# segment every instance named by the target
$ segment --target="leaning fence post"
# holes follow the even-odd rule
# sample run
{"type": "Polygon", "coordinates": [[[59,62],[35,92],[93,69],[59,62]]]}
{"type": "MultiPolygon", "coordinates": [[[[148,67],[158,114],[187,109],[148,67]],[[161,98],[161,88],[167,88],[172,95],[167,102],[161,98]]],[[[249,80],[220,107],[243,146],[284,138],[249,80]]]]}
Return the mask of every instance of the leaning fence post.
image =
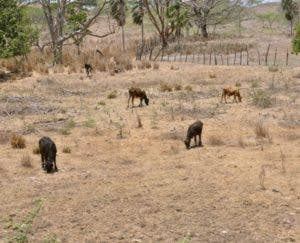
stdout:
{"type": "Polygon", "coordinates": [[[288,66],[289,52],[287,47],[286,60],[286,66],[288,66]]]}
{"type": "Polygon", "coordinates": [[[270,46],[272,44],[268,44],[268,45],[265,57],[265,64],[267,67],[268,63],[268,57],[270,46]]]}
{"type": "Polygon", "coordinates": [[[275,50],[274,59],[273,66],[277,65],[276,64],[277,54],[277,46],[275,50]]]}

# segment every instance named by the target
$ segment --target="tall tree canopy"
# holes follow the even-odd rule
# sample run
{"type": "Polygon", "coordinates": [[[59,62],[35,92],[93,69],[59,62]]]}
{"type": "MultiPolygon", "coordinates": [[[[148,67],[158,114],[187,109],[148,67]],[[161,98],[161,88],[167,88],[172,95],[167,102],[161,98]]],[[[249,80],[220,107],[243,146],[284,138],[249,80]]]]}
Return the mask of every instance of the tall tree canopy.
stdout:
{"type": "Polygon", "coordinates": [[[30,25],[29,19],[27,19],[25,14],[24,7],[18,5],[16,0],[0,0],[0,54],[0,58],[6,58],[15,56],[24,55],[30,51],[30,47],[37,37],[37,33],[30,25]]]}
{"type": "Polygon", "coordinates": [[[293,0],[282,0],[281,3],[282,8],[284,12],[286,18],[290,23],[290,34],[293,35],[293,29],[294,21],[296,17],[299,13],[299,8],[298,3],[293,0]]]}

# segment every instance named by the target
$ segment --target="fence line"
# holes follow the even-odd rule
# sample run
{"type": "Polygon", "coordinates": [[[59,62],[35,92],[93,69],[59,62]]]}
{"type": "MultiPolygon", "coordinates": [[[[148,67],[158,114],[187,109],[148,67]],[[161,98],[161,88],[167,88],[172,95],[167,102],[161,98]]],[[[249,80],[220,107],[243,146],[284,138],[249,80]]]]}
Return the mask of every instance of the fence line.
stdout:
{"type": "Polygon", "coordinates": [[[144,59],[152,61],[173,62],[188,62],[197,63],[205,65],[229,65],[252,66],[260,66],[263,64],[266,66],[272,65],[276,66],[280,64],[282,66],[289,66],[290,62],[289,48],[288,48],[280,53],[279,48],[275,47],[271,48],[270,42],[266,47],[265,51],[263,52],[258,48],[249,48],[247,45],[245,49],[236,50],[235,48],[234,52],[228,53],[228,51],[222,53],[215,49],[204,50],[197,52],[188,52],[190,51],[182,52],[182,51],[170,54],[167,49],[159,49],[155,56],[154,51],[155,47],[151,48],[144,54],[140,56],[140,59],[144,59]]]}

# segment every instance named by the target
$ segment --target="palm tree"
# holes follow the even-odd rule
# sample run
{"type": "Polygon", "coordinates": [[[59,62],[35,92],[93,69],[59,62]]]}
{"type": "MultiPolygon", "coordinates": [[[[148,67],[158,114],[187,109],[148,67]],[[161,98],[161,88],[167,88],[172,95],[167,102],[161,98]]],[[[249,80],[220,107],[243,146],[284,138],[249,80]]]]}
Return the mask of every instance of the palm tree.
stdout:
{"type": "Polygon", "coordinates": [[[112,16],[112,18],[116,20],[117,24],[122,28],[122,41],[123,51],[125,51],[125,38],[124,27],[126,23],[126,13],[125,4],[125,0],[110,0],[110,12],[112,16]]]}
{"type": "Polygon", "coordinates": [[[143,2],[143,0],[135,0],[133,3],[132,11],[132,15],[133,21],[134,23],[141,26],[141,48],[139,57],[140,59],[143,53],[144,45],[144,18],[145,10],[143,2]]]}

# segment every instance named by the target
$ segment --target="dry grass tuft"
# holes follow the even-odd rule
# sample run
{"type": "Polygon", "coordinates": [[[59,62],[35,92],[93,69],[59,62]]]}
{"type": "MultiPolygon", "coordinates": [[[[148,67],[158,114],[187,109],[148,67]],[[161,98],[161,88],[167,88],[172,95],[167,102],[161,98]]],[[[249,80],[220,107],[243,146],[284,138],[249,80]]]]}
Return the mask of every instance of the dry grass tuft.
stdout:
{"type": "Polygon", "coordinates": [[[254,90],[251,95],[252,96],[252,100],[253,104],[261,108],[267,108],[272,106],[273,104],[273,102],[271,96],[269,94],[262,90],[254,90]]]}
{"type": "Polygon", "coordinates": [[[71,148],[67,146],[65,146],[62,151],[63,153],[67,153],[70,154],[71,152],[71,148]]]}
{"type": "Polygon", "coordinates": [[[225,144],[223,140],[219,137],[216,135],[210,135],[208,138],[208,143],[213,146],[221,146],[225,144]]]}
{"type": "Polygon", "coordinates": [[[107,95],[108,100],[109,99],[113,99],[117,98],[117,91],[115,90],[111,92],[107,95]]]}
{"type": "Polygon", "coordinates": [[[216,78],[216,74],[214,73],[209,73],[209,78],[214,79],[212,78],[216,78]]]}
{"type": "Polygon", "coordinates": [[[20,160],[21,166],[28,168],[32,167],[32,161],[33,161],[31,157],[29,156],[31,155],[25,154],[27,155],[23,155],[21,158],[21,162],[20,160]]]}
{"type": "Polygon", "coordinates": [[[159,63],[155,62],[153,64],[153,68],[154,70],[158,70],[159,68],[159,63]]]}
{"type": "Polygon", "coordinates": [[[262,121],[259,121],[254,124],[254,130],[257,138],[267,138],[270,143],[272,142],[272,140],[271,136],[269,132],[269,130],[264,124],[262,121]]]}
{"type": "Polygon", "coordinates": [[[37,147],[33,148],[33,154],[40,154],[40,149],[38,145],[37,147]]]}
{"type": "Polygon", "coordinates": [[[163,92],[172,92],[172,86],[169,84],[165,83],[161,83],[160,86],[160,91],[163,92]]]}
{"type": "Polygon", "coordinates": [[[189,92],[192,92],[193,91],[193,87],[191,85],[187,85],[186,87],[185,85],[185,90],[189,92]]]}
{"type": "Polygon", "coordinates": [[[10,141],[12,148],[19,149],[24,149],[26,146],[26,142],[25,138],[24,138],[20,135],[13,134],[11,138],[10,137],[10,141]]]}
{"type": "Polygon", "coordinates": [[[150,69],[151,68],[151,64],[150,61],[146,60],[141,60],[143,61],[139,61],[137,64],[137,68],[140,70],[146,69],[150,69]]]}
{"type": "Polygon", "coordinates": [[[178,91],[182,90],[182,85],[180,84],[175,84],[174,86],[174,90],[177,91],[178,91]]]}

